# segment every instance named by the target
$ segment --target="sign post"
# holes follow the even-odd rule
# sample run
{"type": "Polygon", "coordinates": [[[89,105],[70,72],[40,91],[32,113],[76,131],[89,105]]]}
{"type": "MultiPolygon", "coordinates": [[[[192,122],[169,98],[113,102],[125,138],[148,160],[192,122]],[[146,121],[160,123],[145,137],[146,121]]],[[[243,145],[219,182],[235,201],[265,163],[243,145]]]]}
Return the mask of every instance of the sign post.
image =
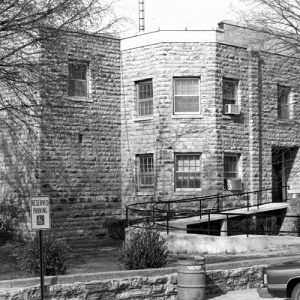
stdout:
{"type": "Polygon", "coordinates": [[[31,218],[32,230],[39,230],[39,245],[40,267],[40,282],[41,296],[41,300],[44,300],[44,277],[43,254],[43,230],[50,229],[50,201],[49,196],[38,196],[34,197],[31,197],[31,218]]]}

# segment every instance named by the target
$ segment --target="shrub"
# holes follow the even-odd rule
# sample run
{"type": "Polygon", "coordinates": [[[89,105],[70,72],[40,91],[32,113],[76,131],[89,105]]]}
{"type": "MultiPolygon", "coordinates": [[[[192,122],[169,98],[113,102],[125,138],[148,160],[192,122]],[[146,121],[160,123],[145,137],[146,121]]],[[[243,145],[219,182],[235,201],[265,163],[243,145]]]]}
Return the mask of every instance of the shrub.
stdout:
{"type": "Polygon", "coordinates": [[[126,269],[135,269],[156,268],[160,268],[166,265],[169,252],[166,242],[160,235],[157,231],[150,229],[145,228],[132,233],[129,240],[123,243],[122,249],[121,251],[120,262],[124,265],[126,269]]]}
{"type": "Polygon", "coordinates": [[[12,194],[6,193],[1,195],[0,204],[0,242],[3,241],[14,238],[17,234],[18,225],[19,207],[15,199],[12,194]]]}
{"type": "Polygon", "coordinates": [[[125,236],[126,220],[124,219],[109,218],[104,221],[103,226],[106,230],[107,231],[107,235],[113,239],[120,240],[124,240],[125,236]]]}
{"type": "MultiPolygon", "coordinates": [[[[57,239],[56,234],[52,232],[44,232],[43,241],[43,253],[44,271],[44,275],[48,276],[65,274],[66,270],[66,255],[70,247],[63,241],[57,239]]],[[[18,267],[25,272],[30,275],[35,275],[39,274],[40,270],[39,251],[39,239],[37,235],[33,241],[28,242],[20,246],[14,251],[13,256],[15,257],[18,267]]]]}

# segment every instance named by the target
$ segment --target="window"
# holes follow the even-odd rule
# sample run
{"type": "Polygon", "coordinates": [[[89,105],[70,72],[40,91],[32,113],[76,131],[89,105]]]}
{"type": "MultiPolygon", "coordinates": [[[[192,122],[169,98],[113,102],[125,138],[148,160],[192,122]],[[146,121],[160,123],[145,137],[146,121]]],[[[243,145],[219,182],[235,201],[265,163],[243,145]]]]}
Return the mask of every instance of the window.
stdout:
{"type": "Polygon", "coordinates": [[[290,117],[290,88],[288,87],[278,85],[277,92],[278,110],[278,118],[281,119],[289,119],[290,117]]]}
{"type": "Polygon", "coordinates": [[[238,190],[242,190],[242,182],[240,178],[239,166],[239,162],[240,156],[237,154],[225,154],[224,157],[224,189],[227,190],[231,191],[238,190]]]}
{"type": "Polygon", "coordinates": [[[222,90],[223,94],[223,106],[227,105],[225,104],[230,104],[237,105],[238,103],[238,80],[234,79],[223,78],[223,86],[222,90]]]}
{"type": "Polygon", "coordinates": [[[200,113],[200,97],[199,84],[200,80],[197,78],[174,78],[174,113],[200,113]]]}
{"type": "Polygon", "coordinates": [[[178,188],[200,188],[201,186],[200,175],[201,175],[200,170],[201,169],[200,154],[176,154],[175,157],[175,187],[178,188]]]}
{"type": "Polygon", "coordinates": [[[84,62],[69,62],[69,67],[68,88],[68,96],[73,97],[88,97],[87,76],[88,67],[88,63],[84,62]]]}
{"type": "Polygon", "coordinates": [[[145,116],[152,115],[153,113],[153,93],[152,80],[144,80],[146,81],[141,81],[136,83],[137,89],[137,106],[138,115],[141,116],[145,116]]]}
{"type": "Polygon", "coordinates": [[[239,177],[238,162],[239,160],[238,155],[232,154],[227,154],[225,155],[224,156],[224,178],[227,179],[233,178],[237,178],[239,177]]]}
{"type": "Polygon", "coordinates": [[[138,165],[138,188],[141,189],[153,188],[154,186],[154,175],[153,154],[145,154],[143,155],[137,155],[138,165]]]}

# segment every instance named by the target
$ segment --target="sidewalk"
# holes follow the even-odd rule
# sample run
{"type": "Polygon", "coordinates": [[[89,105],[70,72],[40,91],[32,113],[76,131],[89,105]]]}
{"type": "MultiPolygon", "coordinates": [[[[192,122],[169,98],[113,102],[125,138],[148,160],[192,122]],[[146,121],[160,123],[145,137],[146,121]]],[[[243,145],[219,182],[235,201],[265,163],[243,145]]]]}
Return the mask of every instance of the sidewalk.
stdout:
{"type": "MultiPolygon", "coordinates": [[[[250,300],[262,300],[265,298],[260,298],[258,294],[256,289],[246,289],[248,290],[233,291],[226,293],[227,294],[212,297],[208,297],[209,300],[235,300],[239,299],[250,300]]],[[[269,299],[276,300],[283,300],[283,298],[271,298],[269,299]]]]}

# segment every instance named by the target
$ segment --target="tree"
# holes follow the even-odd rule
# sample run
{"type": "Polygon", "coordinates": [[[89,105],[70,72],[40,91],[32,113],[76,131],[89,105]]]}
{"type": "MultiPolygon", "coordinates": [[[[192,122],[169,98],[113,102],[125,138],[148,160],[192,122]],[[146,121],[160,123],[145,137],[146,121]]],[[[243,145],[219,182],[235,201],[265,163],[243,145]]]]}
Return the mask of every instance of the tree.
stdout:
{"type": "Polygon", "coordinates": [[[40,98],[40,88],[41,80],[51,80],[51,78],[44,78],[43,69],[44,62],[40,59],[45,41],[59,37],[60,30],[89,30],[95,33],[112,31],[121,20],[114,15],[112,0],[103,1],[99,0],[2,0],[0,4],[0,115],[1,128],[6,127],[19,142],[24,141],[24,130],[32,136],[37,136],[36,126],[37,118],[42,118],[42,110],[45,104],[41,105],[40,98]]]}
{"type": "Polygon", "coordinates": [[[243,0],[243,2],[247,4],[245,9],[241,9],[239,13],[243,21],[252,27],[257,28],[262,33],[264,33],[263,38],[264,48],[268,47],[279,54],[288,54],[293,57],[299,57],[300,51],[300,0],[243,0]]]}

